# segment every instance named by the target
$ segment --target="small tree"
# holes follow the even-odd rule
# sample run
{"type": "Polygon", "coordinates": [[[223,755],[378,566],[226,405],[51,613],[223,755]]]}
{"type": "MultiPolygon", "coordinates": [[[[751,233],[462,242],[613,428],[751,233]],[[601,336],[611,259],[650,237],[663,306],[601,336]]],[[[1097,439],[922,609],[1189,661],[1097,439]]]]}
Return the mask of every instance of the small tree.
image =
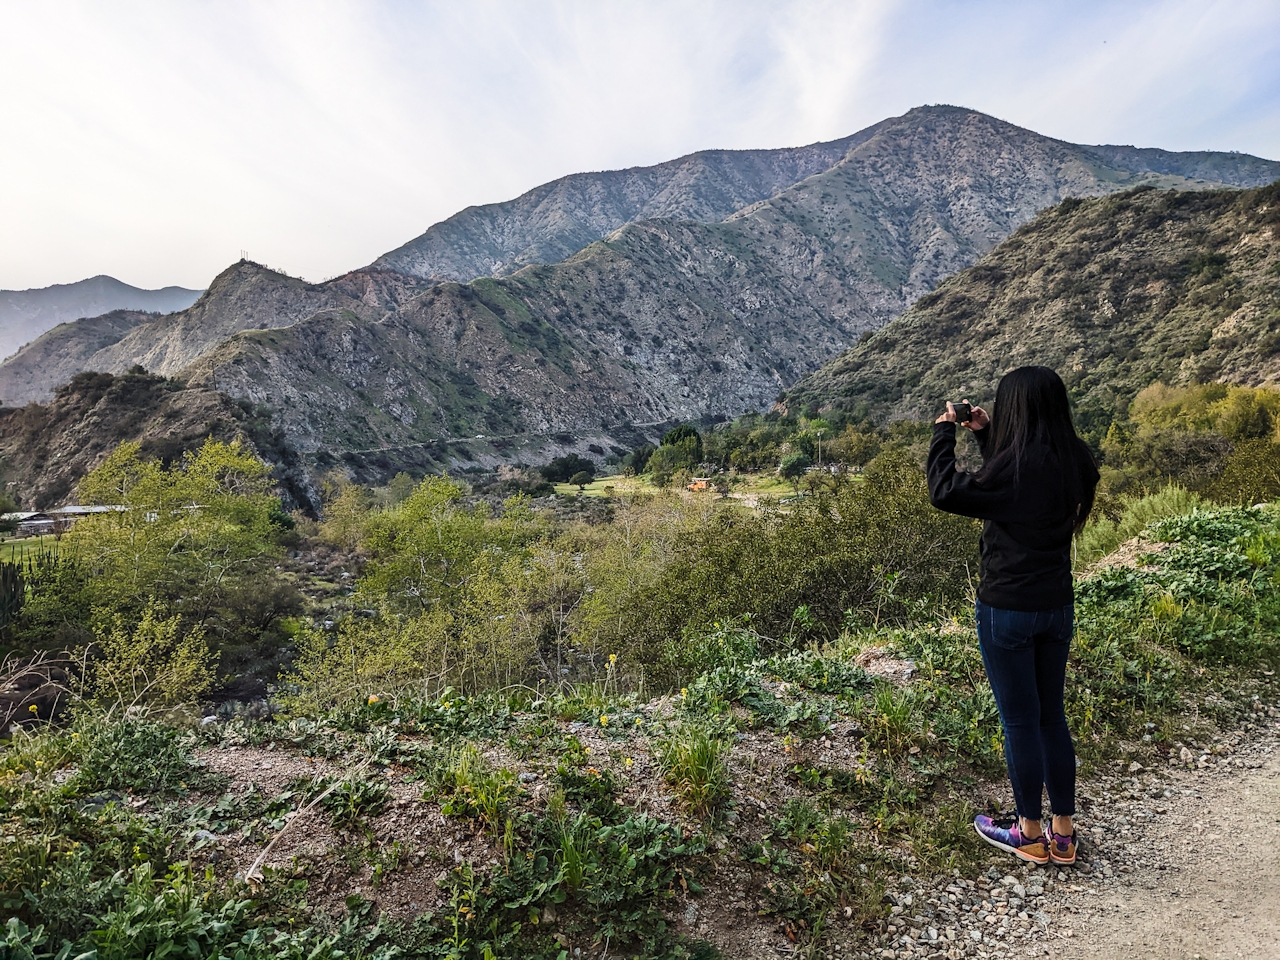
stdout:
{"type": "Polygon", "coordinates": [[[799,481],[805,474],[812,462],[808,456],[802,453],[791,453],[782,458],[778,471],[783,478],[790,481],[795,491],[799,493],[799,481]]]}
{"type": "Polygon", "coordinates": [[[586,471],[579,471],[572,476],[569,481],[570,484],[578,487],[580,493],[584,492],[587,484],[591,483],[594,476],[586,471]]]}

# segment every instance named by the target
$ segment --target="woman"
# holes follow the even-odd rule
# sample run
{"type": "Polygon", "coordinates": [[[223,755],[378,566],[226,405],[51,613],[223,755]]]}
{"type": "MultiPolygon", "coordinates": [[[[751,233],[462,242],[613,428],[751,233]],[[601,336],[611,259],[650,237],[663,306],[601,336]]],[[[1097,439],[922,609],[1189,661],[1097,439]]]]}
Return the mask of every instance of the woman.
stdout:
{"type": "Polygon", "coordinates": [[[1075,754],[1064,711],[1065,672],[1073,626],[1072,538],[1082,527],[1092,507],[1099,474],[1090,451],[1075,431],[1065,386],[1057,374],[1047,367],[1027,366],[1008,372],[998,384],[993,415],[975,406],[964,423],[978,442],[984,464],[975,474],[957,470],[955,454],[955,405],[937,419],[927,462],[931,503],[942,510],[983,520],[980,581],[976,611],[980,649],[1002,722],[1008,771],[1018,816],[1004,821],[978,815],[974,827],[984,840],[1029,862],[1069,864],[1075,862],[1075,754]],[[1042,794],[1047,789],[1052,815],[1046,831],[1042,819],[1042,794]]]}

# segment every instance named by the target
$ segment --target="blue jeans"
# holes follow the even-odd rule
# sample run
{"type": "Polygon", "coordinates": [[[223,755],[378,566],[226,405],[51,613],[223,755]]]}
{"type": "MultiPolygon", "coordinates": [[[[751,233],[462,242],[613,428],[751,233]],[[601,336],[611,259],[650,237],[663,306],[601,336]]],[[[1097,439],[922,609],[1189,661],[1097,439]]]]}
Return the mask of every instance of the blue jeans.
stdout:
{"type": "Polygon", "coordinates": [[[1004,733],[1006,761],[1018,815],[1031,820],[1042,819],[1042,793],[1047,789],[1052,813],[1064,816],[1075,815],[1075,753],[1064,710],[1065,673],[1073,627],[1073,604],[1050,610],[1027,612],[999,609],[977,601],[976,618],[982,658],[997,704],[1004,733]]]}

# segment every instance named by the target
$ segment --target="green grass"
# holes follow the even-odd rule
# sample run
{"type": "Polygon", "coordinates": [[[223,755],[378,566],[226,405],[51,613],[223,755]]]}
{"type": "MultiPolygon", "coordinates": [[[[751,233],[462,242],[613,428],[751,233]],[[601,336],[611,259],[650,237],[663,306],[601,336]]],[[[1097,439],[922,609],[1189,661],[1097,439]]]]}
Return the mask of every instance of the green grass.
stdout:
{"type": "MultiPolygon", "coordinates": [[[[0,915],[9,956],[48,960],[65,941],[99,956],[157,956],[161,942],[183,943],[179,956],[388,956],[391,951],[457,960],[521,957],[555,960],[566,947],[608,942],[622,957],[714,957],[712,947],[675,937],[670,919],[726,874],[784,935],[817,952],[832,929],[848,939],[884,914],[884,891],[905,873],[976,876],[994,862],[970,829],[972,815],[1004,778],[999,725],[968,612],[923,607],[892,627],[851,623],[836,642],[806,649],[770,646],[744,622],[678,639],[692,677],[678,694],[643,697],[614,678],[543,696],[532,690],[388,697],[315,715],[220,724],[193,731],[140,716],[110,722],[86,713],[72,726],[19,734],[0,748],[0,915]],[[226,863],[204,872],[197,830],[263,845],[282,830],[290,812],[334,781],[344,785],[325,803],[347,847],[266,876],[259,889],[243,886],[226,863]],[[321,758],[333,765],[327,779],[301,778],[281,793],[230,787],[191,762],[199,743],[272,750],[277,758],[321,758]],[[374,899],[388,882],[438,884],[436,905],[414,924],[397,924],[357,898],[337,920],[324,915],[306,881],[325,870],[374,899]],[[422,784],[412,817],[447,821],[447,847],[373,834],[396,780],[422,784]],[[853,659],[872,646],[917,665],[907,686],[870,677],[853,659]],[[666,820],[646,814],[662,796],[666,820]],[[843,759],[831,757],[833,743],[850,747],[843,759]]],[[[1160,516],[1142,529],[1167,548],[1138,566],[1102,570],[1079,583],[1068,711],[1085,775],[1120,758],[1166,769],[1182,741],[1254,718],[1277,701],[1280,623],[1280,509],[1213,508],[1160,516]]]]}
{"type": "Polygon", "coordinates": [[[33,554],[56,550],[59,541],[54,535],[43,535],[43,536],[8,539],[0,540],[0,561],[15,563],[20,563],[33,554]]]}

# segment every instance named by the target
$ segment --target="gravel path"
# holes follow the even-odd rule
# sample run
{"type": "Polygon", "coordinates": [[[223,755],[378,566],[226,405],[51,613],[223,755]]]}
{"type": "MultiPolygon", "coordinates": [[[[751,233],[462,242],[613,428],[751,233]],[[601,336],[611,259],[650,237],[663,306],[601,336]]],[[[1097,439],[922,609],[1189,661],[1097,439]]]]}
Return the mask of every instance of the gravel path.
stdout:
{"type": "Polygon", "coordinates": [[[1081,863],[1070,869],[1024,867],[1010,858],[1006,874],[993,869],[976,882],[955,879],[924,883],[906,878],[891,894],[893,911],[873,949],[835,950],[827,956],[878,958],[1000,958],[1045,957],[1072,960],[1280,960],[1280,722],[1273,707],[1245,729],[1201,744],[1189,741],[1165,769],[1151,770],[1132,763],[1118,777],[1081,783],[1081,863]]]}

